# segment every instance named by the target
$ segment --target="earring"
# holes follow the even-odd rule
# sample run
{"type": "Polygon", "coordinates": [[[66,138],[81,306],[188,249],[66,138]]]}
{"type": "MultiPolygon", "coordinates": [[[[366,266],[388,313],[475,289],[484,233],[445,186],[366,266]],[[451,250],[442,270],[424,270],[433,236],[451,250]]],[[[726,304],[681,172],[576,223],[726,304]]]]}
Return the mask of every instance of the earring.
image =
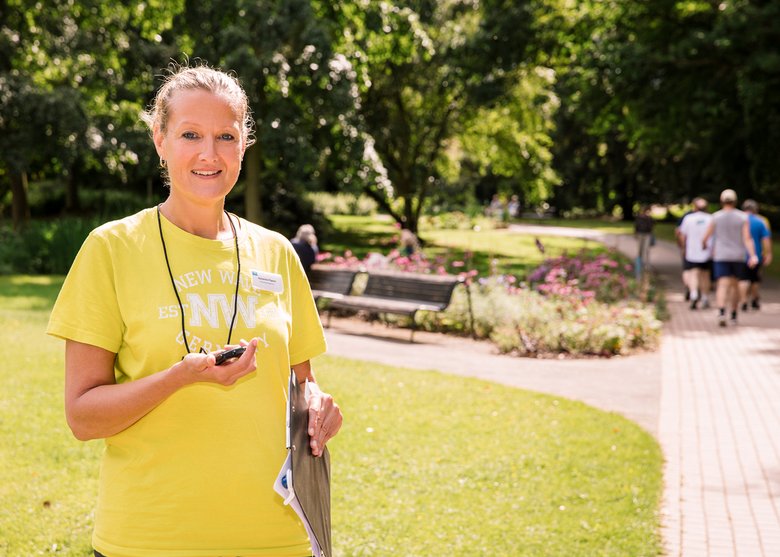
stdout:
{"type": "Polygon", "coordinates": [[[161,157],[160,158],[160,165],[162,168],[166,168],[167,164],[165,160],[161,157]]]}

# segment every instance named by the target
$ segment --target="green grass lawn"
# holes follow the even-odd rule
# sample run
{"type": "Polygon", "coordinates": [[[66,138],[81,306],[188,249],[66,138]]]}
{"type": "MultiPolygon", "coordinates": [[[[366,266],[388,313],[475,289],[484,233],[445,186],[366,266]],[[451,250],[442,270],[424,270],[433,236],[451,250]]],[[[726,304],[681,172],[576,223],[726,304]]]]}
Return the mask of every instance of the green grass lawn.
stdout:
{"type": "MultiPolygon", "coordinates": [[[[493,228],[486,226],[479,229],[449,229],[445,230],[422,227],[419,234],[425,243],[423,251],[429,259],[434,260],[439,256],[452,260],[463,260],[466,264],[465,269],[477,269],[482,276],[489,275],[492,271],[524,277],[545,259],[567,253],[572,254],[584,249],[590,251],[603,251],[602,244],[589,240],[570,237],[520,234],[504,228],[493,228]],[[544,254],[540,251],[536,244],[537,237],[544,246],[544,254]]],[[[398,233],[390,218],[379,216],[362,216],[334,215],[329,217],[335,231],[324,245],[324,249],[341,256],[348,249],[360,259],[370,252],[387,253],[398,245],[395,238],[398,233]]],[[[619,233],[623,228],[599,221],[608,230],[619,233]]]]}
{"type": "MultiPolygon", "coordinates": [[[[661,495],[661,454],[657,442],[641,428],[618,415],[602,412],[580,403],[470,379],[321,356],[315,363],[320,382],[336,396],[346,416],[342,433],[331,442],[333,469],[333,535],[336,556],[430,555],[594,556],[654,556],[660,554],[658,509],[661,495]]],[[[48,312],[61,281],[47,277],[0,277],[0,343],[8,355],[0,361],[0,555],[54,554],[81,557],[88,555],[101,442],[76,442],[66,427],[63,412],[63,343],[44,335],[48,312]]]]}

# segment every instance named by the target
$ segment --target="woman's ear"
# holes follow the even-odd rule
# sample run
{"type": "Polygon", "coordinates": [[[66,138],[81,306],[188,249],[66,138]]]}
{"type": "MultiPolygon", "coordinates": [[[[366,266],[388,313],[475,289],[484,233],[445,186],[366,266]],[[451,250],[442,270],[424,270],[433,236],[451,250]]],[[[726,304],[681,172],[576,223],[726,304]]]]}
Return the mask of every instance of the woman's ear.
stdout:
{"type": "Polygon", "coordinates": [[[162,160],[166,159],[163,144],[165,136],[158,126],[154,126],[152,135],[154,144],[158,155],[162,160]]]}

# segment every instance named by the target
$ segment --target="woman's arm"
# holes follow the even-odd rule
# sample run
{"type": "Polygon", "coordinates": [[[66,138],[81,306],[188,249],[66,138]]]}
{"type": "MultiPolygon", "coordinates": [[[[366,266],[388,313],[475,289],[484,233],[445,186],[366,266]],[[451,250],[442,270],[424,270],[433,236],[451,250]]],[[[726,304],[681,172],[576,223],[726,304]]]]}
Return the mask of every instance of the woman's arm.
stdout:
{"type": "Polygon", "coordinates": [[[343,417],[340,408],[335,402],[332,396],[320,390],[312,371],[311,364],[309,360],[292,366],[298,382],[299,388],[305,388],[305,384],[308,379],[311,394],[308,399],[309,409],[309,427],[310,445],[314,456],[321,456],[327,442],[338,433],[343,421],[343,417]]]}
{"type": "Polygon", "coordinates": [[[229,364],[216,367],[214,354],[189,354],[181,361],[168,368],[138,380],[120,384],[115,383],[114,370],[115,354],[99,347],[70,340],[66,341],[65,413],[68,423],[75,437],[84,440],[109,437],[128,428],[183,386],[202,381],[231,385],[240,378],[256,369],[254,355],[258,340],[252,339],[242,357],[229,364]]]}

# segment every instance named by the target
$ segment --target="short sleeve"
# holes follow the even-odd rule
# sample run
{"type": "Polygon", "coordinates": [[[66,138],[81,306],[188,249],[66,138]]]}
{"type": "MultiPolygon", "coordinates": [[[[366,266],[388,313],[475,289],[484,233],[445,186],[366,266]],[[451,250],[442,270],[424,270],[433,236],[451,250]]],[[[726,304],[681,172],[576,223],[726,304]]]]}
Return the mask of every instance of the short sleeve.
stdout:
{"type": "Polygon", "coordinates": [[[106,238],[93,231],[84,242],[66,278],[53,308],[47,329],[47,334],[96,346],[117,354],[122,342],[123,324],[118,304],[114,276],[114,269],[110,246],[106,238]]]}
{"type": "Polygon", "coordinates": [[[311,359],[325,352],[327,348],[323,329],[317,308],[312,295],[311,290],[300,260],[291,247],[288,254],[288,266],[290,273],[292,328],[289,345],[290,364],[294,365],[311,359]]]}

